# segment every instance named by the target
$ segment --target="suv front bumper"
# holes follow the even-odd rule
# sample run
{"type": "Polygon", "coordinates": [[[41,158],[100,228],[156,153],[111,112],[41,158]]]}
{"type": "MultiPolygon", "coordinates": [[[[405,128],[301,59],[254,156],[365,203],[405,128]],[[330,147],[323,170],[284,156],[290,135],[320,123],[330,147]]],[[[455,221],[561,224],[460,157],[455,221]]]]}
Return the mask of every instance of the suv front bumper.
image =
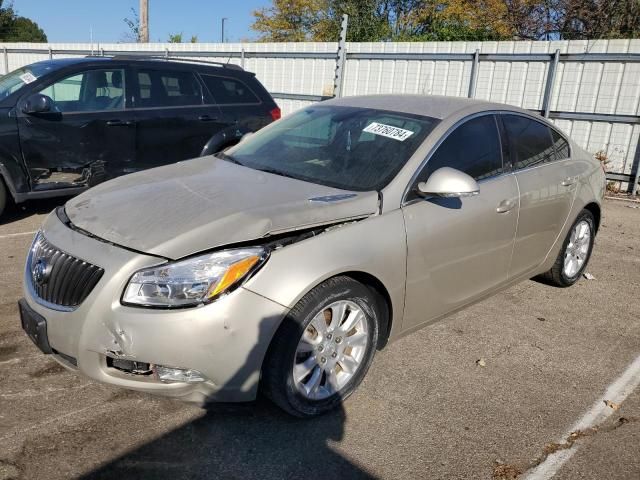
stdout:
{"type": "Polygon", "coordinates": [[[192,308],[162,310],[125,306],[120,303],[122,293],[131,275],[137,270],[163,263],[164,259],[133,252],[74,231],[66,226],[52,212],[41,229],[47,241],[61,250],[104,269],[104,275],[84,301],[75,309],[65,311],[43,301],[36,295],[31,285],[30,269],[26,267],[23,285],[26,307],[45,320],[46,341],[57,361],[69,368],[76,368],[86,375],[101,382],[140,391],[176,397],[201,403],[208,401],[243,401],[255,399],[263,360],[272,337],[289,309],[264,297],[240,288],[208,305],[192,308]],[[112,366],[114,362],[109,358],[198,371],[207,379],[199,383],[159,381],[155,376],[126,373],[112,366]]]}

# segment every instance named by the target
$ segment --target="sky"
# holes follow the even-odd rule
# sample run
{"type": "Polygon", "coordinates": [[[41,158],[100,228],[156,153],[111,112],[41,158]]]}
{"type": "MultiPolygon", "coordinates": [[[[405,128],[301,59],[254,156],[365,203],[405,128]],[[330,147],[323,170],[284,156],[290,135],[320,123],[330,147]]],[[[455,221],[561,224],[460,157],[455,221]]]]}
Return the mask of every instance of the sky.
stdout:
{"type": "MultiPolygon", "coordinates": [[[[110,43],[123,41],[128,28],[123,19],[127,17],[132,18],[131,8],[138,9],[140,0],[13,0],[13,5],[18,14],[33,19],[44,30],[50,43],[77,42],[89,43],[92,29],[94,43],[110,43]]],[[[272,5],[270,0],[149,0],[150,42],[166,41],[169,35],[182,32],[185,42],[193,35],[197,35],[200,42],[219,42],[221,33],[221,18],[227,17],[225,24],[225,36],[228,42],[235,42],[256,37],[256,33],[249,28],[253,20],[252,12],[260,7],[272,5]]],[[[5,0],[5,5],[12,2],[5,0]]]]}

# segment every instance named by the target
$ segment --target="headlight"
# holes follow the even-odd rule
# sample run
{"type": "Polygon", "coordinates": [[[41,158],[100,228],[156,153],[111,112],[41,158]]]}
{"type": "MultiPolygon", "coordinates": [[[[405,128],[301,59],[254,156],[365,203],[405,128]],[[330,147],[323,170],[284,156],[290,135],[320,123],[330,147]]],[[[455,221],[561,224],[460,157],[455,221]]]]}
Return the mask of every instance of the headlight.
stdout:
{"type": "Polygon", "coordinates": [[[192,306],[213,301],[220,295],[237,285],[251,273],[255,271],[267,258],[267,250],[258,247],[225,250],[138,271],[131,278],[125,290],[122,300],[124,304],[166,308],[192,306]]]}

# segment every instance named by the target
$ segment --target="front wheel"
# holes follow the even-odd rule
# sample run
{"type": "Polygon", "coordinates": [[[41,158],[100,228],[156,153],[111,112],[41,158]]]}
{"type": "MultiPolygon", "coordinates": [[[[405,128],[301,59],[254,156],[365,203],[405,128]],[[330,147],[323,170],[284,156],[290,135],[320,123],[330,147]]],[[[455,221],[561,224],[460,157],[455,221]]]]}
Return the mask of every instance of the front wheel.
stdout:
{"type": "Polygon", "coordinates": [[[1,218],[7,204],[8,197],[7,190],[4,183],[3,179],[0,177],[0,218],[1,218]]]}
{"type": "Polygon", "coordinates": [[[317,286],[301,299],[284,320],[269,348],[263,369],[262,382],[263,392],[275,403],[289,413],[301,417],[316,416],[335,408],[353,392],[363,379],[373,359],[378,339],[379,314],[378,300],[371,289],[348,277],[335,277],[317,286]]]}
{"type": "Polygon", "coordinates": [[[552,268],[547,273],[543,274],[543,278],[555,286],[564,287],[568,287],[576,283],[585,270],[591,255],[594,243],[595,235],[595,223],[593,214],[584,208],[580,213],[575,221],[566,237],[561,250],[552,268]]]}

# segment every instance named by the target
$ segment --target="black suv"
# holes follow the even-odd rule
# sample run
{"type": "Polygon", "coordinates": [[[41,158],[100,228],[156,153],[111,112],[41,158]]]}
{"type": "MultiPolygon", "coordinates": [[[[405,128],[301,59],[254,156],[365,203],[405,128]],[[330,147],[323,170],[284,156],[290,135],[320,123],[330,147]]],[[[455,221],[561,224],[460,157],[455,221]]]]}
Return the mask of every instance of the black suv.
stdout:
{"type": "Polygon", "coordinates": [[[0,215],[11,198],[17,203],[32,199],[75,194],[109,178],[222,150],[238,141],[245,133],[255,131],[280,117],[280,110],[270,95],[254,76],[235,65],[185,60],[169,61],[158,58],[120,57],[115,56],[50,60],[32,64],[0,77],[0,215]]]}

